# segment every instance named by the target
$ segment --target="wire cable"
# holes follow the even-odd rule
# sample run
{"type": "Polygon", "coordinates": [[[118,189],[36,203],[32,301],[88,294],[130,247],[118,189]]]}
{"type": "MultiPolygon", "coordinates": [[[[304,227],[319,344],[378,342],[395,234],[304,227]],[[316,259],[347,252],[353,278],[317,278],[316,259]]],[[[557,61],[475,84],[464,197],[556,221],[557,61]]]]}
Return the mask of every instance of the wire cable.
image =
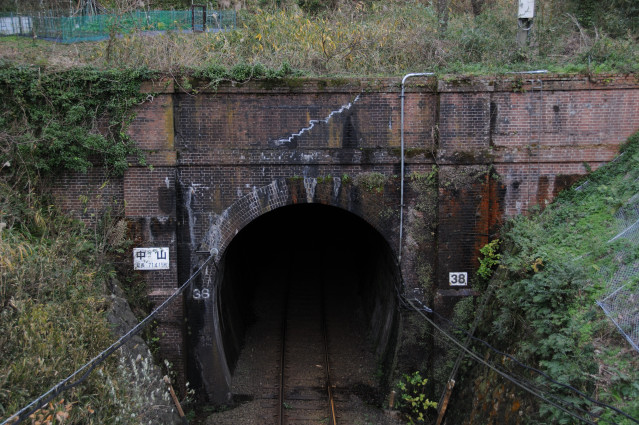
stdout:
{"type": "MultiPolygon", "coordinates": [[[[451,321],[433,310],[429,309],[435,315],[442,320],[446,322],[465,334],[469,338],[482,344],[499,355],[503,356],[514,362],[518,365],[543,377],[552,383],[574,392],[585,399],[598,406],[612,410],[617,413],[638,424],[639,424],[639,420],[635,418],[615,407],[592,398],[578,389],[570,385],[559,382],[541,370],[525,364],[518,360],[513,356],[499,350],[486,341],[473,335],[464,329],[457,326],[451,321]]],[[[415,300],[417,302],[421,305],[421,301],[415,300]]]]}
{"type": "Polygon", "coordinates": [[[478,354],[466,347],[455,338],[439,326],[420,309],[415,306],[410,299],[405,301],[437,330],[453,343],[468,354],[474,360],[486,366],[501,376],[515,385],[528,392],[552,406],[581,421],[590,425],[595,425],[595,423],[570,411],[565,407],[558,404],[552,401],[546,397],[537,390],[528,386],[514,377],[481,358],[478,354]]]}
{"type": "MultiPolygon", "coordinates": [[[[523,388],[527,386],[531,390],[525,390],[534,394],[537,393],[545,393],[547,397],[551,398],[560,403],[566,403],[575,409],[584,413],[584,414],[597,417],[591,412],[585,411],[580,407],[569,401],[563,399],[547,391],[544,391],[528,381],[524,378],[520,377],[514,377],[510,371],[499,369],[497,366],[493,365],[493,367],[512,377],[512,379],[519,379],[522,387],[523,388]]],[[[412,300],[420,305],[421,311],[411,302],[410,305],[407,298],[402,295],[399,287],[395,287],[400,306],[409,311],[416,311],[423,316],[422,311],[428,313],[435,313],[432,309],[422,303],[422,302],[415,298],[412,300]]],[[[450,349],[457,349],[460,343],[453,337],[449,335],[446,335],[450,341],[446,340],[441,340],[442,342],[447,343],[450,349]]],[[[438,316],[447,322],[453,324],[446,318],[439,315],[438,316]]],[[[441,332],[446,333],[440,327],[435,327],[441,332]]],[[[611,425],[616,425],[616,423],[612,421],[611,425]]],[[[431,321],[425,317],[430,323],[434,323],[431,321]]],[[[435,333],[431,333],[434,337],[435,337],[435,333]]],[[[550,402],[550,404],[554,406],[554,403],[550,402]]],[[[474,356],[473,359],[477,360],[474,356]]]]}
{"type": "Polygon", "coordinates": [[[110,346],[56,385],[21,409],[21,410],[10,416],[4,421],[0,425],[16,425],[21,423],[31,415],[63,392],[76,386],[85,381],[93,370],[107,359],[113,352],[119,348],[148,325],[153,318],[160,312],[176,297],[182,293],[202,271],[207,264],[215,257],[211,254],[194,273],[188,278],[184,284],[177,289],[161,304],[157,307],[145,318],[110,346]],[[75,381],[71,381],[78,376],[80,376],[75,381]]]}
{"type": "MultiPolygon", "coordinates": [[[[526,365],[510,355],[495,348],[485,341],[471,335],[470,338],[477,341],[481,342],[496,353],[500,355],[508,358],[524,368],[537,373],[544,377],[553,383],[575,392],[579,395],[596,404],[602,407],[611,409],[619,413],[636,422],[636,419],[630,416],[624,412],[614,407],[590,398],[579,390],[569,385],[558,382],[542,371],[526,365]]],[[[596,418],[600,415],[587,411],[572,402],[565,400],[558,396],[546,391],[547,396],[561,402],[566,403],[575,409],[582,411],[583,413],[596,418]]],[[[418,300],[414,298],[414,301],[427,310],[424,310],[435,314],[440,319],[451,325],[458,330],[468,335],[468,332],[463,329],[456,326],[453,322],[439,314],[426,307],[418,300]]],[[[537,386],[536,386],[529,381],[527,381],[529,386],[534,387],[539,391],[543,391],[537,386]]],[[[507,369],[504,373],[508,373],[512,376],[513,372],[507,369]]],[[[525,378],[520,377],[518,378],[525,381],[525,378]]],[[[616,422],[612,421],[612,425],[616,425],[616,422]]]]}
{"type": "MultiPolygon", "coordinates": [[[[457,373],[465,356],[464,352],[460,351],[449,375],[448,384],[452,385],[449,391],[446,387],[442,393],[438,406],[438,415],[439,415],[437,423],[439,425],[446,411],[446,405],[443,404],[447,393],[450,397],[454,384],[457,373]]],[[[471,337],[474,333],[483,315],[483,312],[491,297],[495,285],[491,284],[484,295],[479,308],[474,318],[471,331],[466,334],[466,338],[464,342],[464,346],[468,347],[471,341],[471,337]]],[[[418,301],[420,305],[424,305],[418,301]]]]}

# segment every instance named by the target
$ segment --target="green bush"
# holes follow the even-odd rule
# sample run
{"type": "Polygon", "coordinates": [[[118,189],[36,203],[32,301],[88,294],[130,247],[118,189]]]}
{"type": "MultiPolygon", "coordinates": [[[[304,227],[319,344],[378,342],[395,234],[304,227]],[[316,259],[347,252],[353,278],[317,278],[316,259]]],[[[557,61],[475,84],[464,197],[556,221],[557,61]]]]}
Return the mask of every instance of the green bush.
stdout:
{"type": "MultiPolygon", "coordinates": [[[[639,411],[637,360],[608,318],[595,302],[606,294],[606,276],[613,274],[622,264],[633,264],[637,257],[637,248],[626,241],[607,243],[615,235],[614,214],[633,196],[639,193],[639,135],[633,135],[624,148],[624,155],[588,176],[589,185],[564,191],[542,212],[526,217],[516,217],[502,231],[502,258],[495,258],[497,245],[495,241],[485,247],[484,265],[487,276],[494,261],[499,260],[502,271],[493,278],[494,295],[487,309],[483,322],[478,329],[478,335],[501,350],[546,373],[560,383],[569,385],[596,399],[611,404],[632,414],[639,411]]],[[[614,412],[598,407],[569,389],[550,382],[538,375],[526,374],[553,395],[570,401],[576,407],[603,415],[601,423],[624,422],[614,412]]],[[[574,419],[565,413],[534,398],[528,398],[530,406],[537,406],[537,415],[529,416],[530,423],[573,423],[574,419]]],[[[492,359],[510,369],[510,373],[521,374],[523,370],[501,356],[492,359]]],[[[483,375],[491,386],[493,378],[483,375]]],[[[530,395],[521,393],[518,397],[524,399],[530,395]]]]}
{"type": "Polygon", "coordinates": [[[483,257],[478,258],[479,263],[479,267],[476,273],[477,273],[478,277],[484,280],[488,280],[492,276],[495,266],[499,264],[501,256],[498,252],[501,241],[498,238],[480,248],[480,253],[483,257]]]}
{"type": "Polygon", "coordinates": [[[613,36],[622,36],[626,35],[628,31],[635,32],[639,29],[639,5],[636,1],[630,0],[611,0],[604,2],[593,0],[569,0],[567,3],[568,10],[576,15],[583,26],[589,28],[597,27],[613,36]]]}
{"type": "MultiPolygon", "coordinates": [[[[106,269],[96,263],[95,246],[91,236],[81,224],[69,219],[31,193],[18,193],[5,180],[0,180],[0,222],[8,226],[0,232],[0,421],[14,413],[95,356],[114,341],[106,316],[110,303],[105,294],[106,269]]],[[[66,392],[37,415],[60,414],[59,420],[67,418],[69,423],[117,423],[116,419],[129,394],[129,377],[118,371],[116,357],[105,362],[82,384],[66,392]]]]}

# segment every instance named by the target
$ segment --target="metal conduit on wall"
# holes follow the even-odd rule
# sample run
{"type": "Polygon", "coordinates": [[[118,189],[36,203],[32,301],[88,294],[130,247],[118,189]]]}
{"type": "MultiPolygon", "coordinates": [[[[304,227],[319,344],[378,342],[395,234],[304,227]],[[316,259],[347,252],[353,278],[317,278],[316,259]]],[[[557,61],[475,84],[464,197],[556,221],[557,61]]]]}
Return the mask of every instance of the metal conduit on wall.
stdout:
{"type": "Polygon", "coordinates": [[[400,97],[401,101],[401,132],[400,140],[401,148],[401,161],[400,184],[400,213],[399,234],[398,263],[401,267],[403,232],[403,221],[404,199],[404,186],[405,164],[404,137],[404,109],[405,87],[405,83],[408,78],[422,76],[432,76],[435,74],[431,72],[424,73],[409,73],[404,76],[401,83],[401,93],[400,97]]]}

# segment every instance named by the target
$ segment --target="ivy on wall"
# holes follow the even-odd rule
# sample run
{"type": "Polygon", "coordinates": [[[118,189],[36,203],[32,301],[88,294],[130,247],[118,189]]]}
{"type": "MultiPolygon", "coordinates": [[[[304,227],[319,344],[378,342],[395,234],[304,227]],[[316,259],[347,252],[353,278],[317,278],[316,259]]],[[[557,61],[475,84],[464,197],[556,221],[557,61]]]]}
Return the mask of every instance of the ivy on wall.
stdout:
{"type": "Polygon", "coordinates": [[[145,163],[141,152],[127,134],[126,130],[134,116],[132,107],[143,102],[148,94],[140,93],[140,83],[152,77],[151,72],[145,69],[101,70],[86,67],[57,72],[46,72],[37,67],[20,67],[8,64],[0,64],[0,96],[3,100],[4,106],[0,116],[0,161],[33,173],[44,175],[67,171],[85,172],[95,164],[103,165],[115,175],[121,175],[128,166],[127,158],[137,157],[140,162],[145,163]]]}

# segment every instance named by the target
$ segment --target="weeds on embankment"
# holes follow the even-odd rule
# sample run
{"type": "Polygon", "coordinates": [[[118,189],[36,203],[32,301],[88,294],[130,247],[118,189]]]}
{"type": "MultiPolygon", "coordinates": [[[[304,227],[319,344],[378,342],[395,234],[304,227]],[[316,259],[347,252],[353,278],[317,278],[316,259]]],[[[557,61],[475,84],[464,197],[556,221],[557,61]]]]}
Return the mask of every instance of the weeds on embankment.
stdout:
{"type": "MultiPolygon", "coordinates": [[[[0,422],[13,414],[72,373],[114,342],[116,338],[106,317],[111,305],[107,284],[115,275],[112,256],[124,253],[128,243],[126,222],[120,219],[122,205],[112,205],[112,210],[97,212],[86,207],[93,199],[79,199],[85,208],[85,216],[96,224],[91,230],[64,215],[52,205],[47,186],[56,174],[63,171],[85,172],[96,161],[113,173],[123,172],[128,154],[137,152],[125,134],[131,107],[140,101],[139,76],[135,71],[122,73],[84,68],[57,73],[40,74],[35,67],[0,67],[0,86],[5,106],[0,116],[0,422]],[[108,123],[107,135],[97,133],[101,123],[108,123]]],[[[65,423],[101,424],[108,423],[136,423],[149,411],[146,391],[152,379],[149,374],[150,359],[133,363],[117,355],[111,357],[82,383],[67,391],[33,416],[33,422],[42,424],[65,423]]]]}
{"type": "Polygon", "coordinates": [[[176,75],[188,70],[217,66],[232,67],[238,64],[260,64],[277,70],[285,63],[310,75],[400,75],[407,72],[432,71],[442,74],[463,73],[485,74],[545,68],[551,71],[571,73],[637,72],[639,55],[636,31],[608,26],[598,26],[607,15],[598,21],[575,17],[565,2],[541,1],[527,47],[519,47],[516,42],[517,25],[515,1],[497,0],[486,3],[481,13],[475,15],[465,8],[452,9],[446,29],[441,28],[435,7],[426,3],[414,2],[338,2],[334,8],[317,13],[306,12],[296,4],[283,2],[280,8],[253,5],[251,9],[239,11],[237,30],[214,33],[187,34],[174,32],[150,35],[133,33],[102,42],[55,45],[49,42],[0,37],[0,55],[8,60],[23,61],[54,68],[87,65],[102,67],[147,67],[176,75]]]}
{"type": "MultiPolygon", "coordinates": [[[[639,417],[639,363],[637,355],[596,302],[611,292],[607,282],[622,268],[630,267],[637,262],[639,246],[627,239],[612,240],[619,231],[614,215],[622,208],[634,208],[639,190],[639,133],[629,139],[620,157],[586,177],[587,181],[561,193],[552,204],[529,215],[513,218],[502,230],[502,251],[497,259],[498,267],[494,277],[477,288],[485,292],[490,285],[493,295],[488,301],[478,335],[500,350],[554,378],[553,382],[505,356],[493,352],[477,341],[472,344],[477,351],[491,353],[485,357],[519,380],[528,382],[541,394],[581,416],[598,423],[631,423],[627,418],[578,394],[575,389],[595,400],[606,403],[624,411],[635,418],[639,417]]],[[[466,418],[480,418],[484,406],[501,406],[491,414],[516,417],[523,413],[527,423],[574,423],[575,419],[564,412],[507,383],[488,369],[468,367],[459,387],[483,390],[472,394],[462,392],[459,397],[471,397],[472,411],[456,412],[466,418]]],[[[458,311],[470,311],[462,307],[473,302],[470,298],[459,304],[458,311]]],[[[636,285],[637,277],[631,277],[630,285],[636,285]]]]}

